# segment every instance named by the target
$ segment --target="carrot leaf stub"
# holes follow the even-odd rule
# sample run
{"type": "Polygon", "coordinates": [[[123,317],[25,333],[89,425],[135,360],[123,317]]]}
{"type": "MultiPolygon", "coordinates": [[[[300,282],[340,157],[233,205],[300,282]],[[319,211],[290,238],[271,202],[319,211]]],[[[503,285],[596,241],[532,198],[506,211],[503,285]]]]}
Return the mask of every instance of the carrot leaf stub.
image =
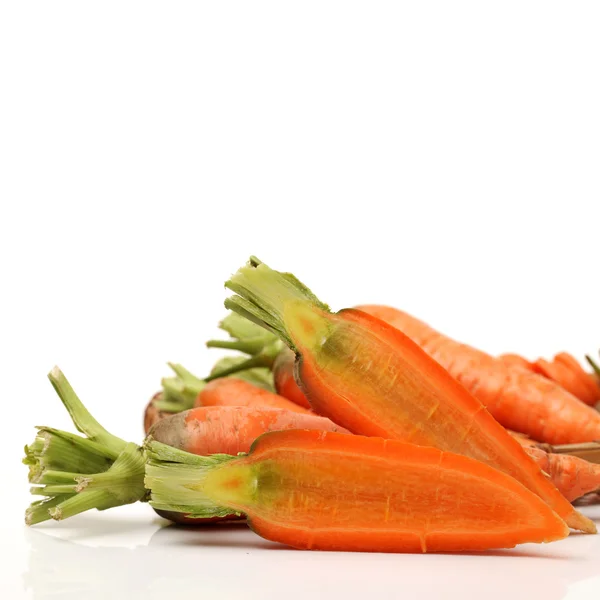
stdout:
{"type": "Polygon", "coordinates": [[[523,542],[548,542],[568,536],[568,527],[543,501],[515,480],[495,469],[466,457],[396,441],[303,430],[267,433],[257,439],[248,455],[197,457],[150,441],[146,448],[151,461],[147,464],[145,482],[151,493],[150,503],[158,508],[189,513],[198,517],[235,511],[245,514],[251,527],[261,536],[299,548],[308,549],[396,552],[453,551],[511,547],[523,542]]]}
{"type": "Polygon", "coordinates": [[[51,519],[62,520],[93,508],[100,510],[144,500],[146,496],[143,480],[145,460],[142,449],[111,434],[96,421],[81,402],[61,371],[56,367],[48,374],[51,382],[76,426],[87,437],[47,427],[40,427],[33,443],[25,447],[26,455],[22,462],[29,467],[29,480],[33,485],[30,494],[42,498],[33,502],[27,510],[25,518],[26,524],[32,525],[51,519]]]}

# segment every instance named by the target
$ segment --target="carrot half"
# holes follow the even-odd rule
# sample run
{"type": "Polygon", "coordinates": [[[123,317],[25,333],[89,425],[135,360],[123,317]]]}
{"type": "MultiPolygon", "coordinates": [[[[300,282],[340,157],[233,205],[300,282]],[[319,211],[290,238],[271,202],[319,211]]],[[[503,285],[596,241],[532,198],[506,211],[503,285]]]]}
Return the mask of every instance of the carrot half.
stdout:
{"type": "Polygon", "coordinates": [[[360,309],[396,328],[414,341],[485,405],[492,415],[506,428],[522,432],[537,440],[554,444],[582,442],[600,439],[600,413],[585,405],[555,382],[525,369],[513,368],[489,355],[472,347],[457,342],[441,334],[421,321],[401,311],[387,306],[364,305],[360,309]]]}
{"type": "Polygon", "coordinates": [[[389,552],[430,552],[509,548],[523,542],[548,542],[568,536],[567,526],[541,499],[506,474],[466,457],[396,441],[324,432],[294,430],[264,434],[256,441],[247,456],[236,457],[224,455],[202,458],[179,452],[153,442],[146,446],[150,459],[147,465],[145,483],[151,493],[150,503],[158,509],[185,510],[200,517],[233,510],[246,515],[251,528],[262,537],[302,549],[389,552]]]}
{"type": "Polygon", "coordinates": [[[594,523],[576,511],[547,479],[522,448],[474,397],[443,368],[406,335],[383,321],[358,310],[346,309],[334,314],[293,276],[274,271],[253,257],[247,266],[240,269],[225,285],[238,294],[226,300],[226,306],[277,333],[297,355],[297,375],[314,410],[356,434],[400,440],[468,456],[509,474],[538,495],[573,528],[595,533],[594,523]]]}
{"type": "Polygon", "coordinates": [[[258,387],[247,381],[235,378],[226,378],[210,381],[201,391],[196,401],[196,406],[236,406],[277,408],[307,415],[313,414],[311,410],[303,407],[279,395],[258,387]]]}

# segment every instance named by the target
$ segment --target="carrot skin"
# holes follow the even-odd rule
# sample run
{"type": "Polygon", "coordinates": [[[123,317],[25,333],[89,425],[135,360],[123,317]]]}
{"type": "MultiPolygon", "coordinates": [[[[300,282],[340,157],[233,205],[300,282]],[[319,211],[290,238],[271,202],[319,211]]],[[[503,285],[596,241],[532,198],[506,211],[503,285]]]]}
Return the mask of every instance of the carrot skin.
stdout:
{"type": "Polygon", "coordinates": [[[197,398],[196,406],[235,406],[264,407],[279,408],[303,414],[312,414],[311,410],[303,407],[279,395],[257,387],[246,381],[234,378],[225,378],[212,381],[206,385],[197,398]]]}
{"type": "Polygon", "coordinates": [[[282,409],[263,406],[254,407],[234,406],[203,406],[176,414],[157,423],[150,432],[151,437],[160,442],[196,455],[204,456],[220,453],[236,455],[241,452],[248,452],[254,440],[264,433],[277,430],[304,429],[345,433],[350,433],[327,418],[311,413],[305,414],[282,409]]]}
{"type": "Polygon", "coordinates": [[[309,402],[295,378],[295,356],[293,352],[285,347],[278,355],[274,363],[273,372],[276,391],[280,395],[303,407],[310,409],[311,407],[309,402]]]}
{"type": "Polygon", "coordinates": [[[577,457],[564,454],[555,454],[549,453],[530,445],[526,451],[549,477],[562,494],[571,502],[589,493],[600,490],[600,465],[592,463],[577,457]]]}

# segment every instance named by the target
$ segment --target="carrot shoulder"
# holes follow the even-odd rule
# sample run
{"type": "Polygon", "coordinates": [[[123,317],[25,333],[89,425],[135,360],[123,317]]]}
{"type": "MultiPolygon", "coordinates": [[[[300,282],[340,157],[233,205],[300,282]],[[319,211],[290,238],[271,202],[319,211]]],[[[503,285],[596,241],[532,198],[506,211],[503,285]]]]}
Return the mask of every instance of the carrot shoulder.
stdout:
{"type": "Polygon", "coordinates": [[[316,411],[355,433],[405,441],[471,457],[509,474],[542,498],[574,528],[592,532],[596,528],[590,520],[576,512],[519,445],[476,399],[443,368],[406,335],[390,325],[363,312],[349,309],[334,314],[302,284],[290,276],[272,270],[254,258],[250,264],[237,272],[226,285],[239,295],[226,300],[226,306],[278,333],[299,357],[298,374],[311,405],[316,411]]]}
{"type": "Polygon", "coordinates": [[[483,403],[494,417],[507,428],[525,433],[536,440],[557,444],[591,441],[600,438],[600,413],[585,405],[555,382],[529,370],[514,368],[483,352],[450,339],[406,313],[390,307],[364,304],[360,309],[386,322],[407,335],[483,403]]]}
{"type": "Polygon", "coordinates": [[[262,537],[303,549],[391,552],[430,552],[508,548],[524,542],[547,542],[565,537],[568,532],[566,525],[542,500],[512,478],[480,462],[461,456],[391,440],[297,430],[265,434],[258,439],[247,456],[198,459],[191,455],[178,454],[153,443],[147,448],[150,456],[145,482],[151,493],[151,504],[160,509],[184,509],[200,516],[233,509],[247,516],[250,526],[262,537]],[[173,462],[182,462],[174,470],[173,462]]]}

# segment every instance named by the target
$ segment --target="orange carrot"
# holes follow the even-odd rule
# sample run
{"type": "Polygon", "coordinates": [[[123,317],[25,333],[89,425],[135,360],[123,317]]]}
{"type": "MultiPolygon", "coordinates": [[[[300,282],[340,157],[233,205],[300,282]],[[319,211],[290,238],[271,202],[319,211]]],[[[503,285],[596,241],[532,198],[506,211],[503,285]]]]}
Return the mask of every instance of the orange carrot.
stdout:
{"type": "MultiPolygon", "coordinates": [[[[184,411],[158,421],[150,431],[150,438],[170,446],[193,454],[206,456],[212,454],[223,453],[236,455],[241,452],[248,452],[255,439],[264,433],[277,430],[304,429],[349,433],[326,418],[311,414],[306,414],[275,408],[232,406],[205,406],[184,411]]],[[[180,524],[202,525],[231,520],[240,518],[233,514],[205,519],[190,518],[186,513],[158,510],[158,514],[164,518],[180,524]]]]}
{"type": "Polygon", "coordinates": [[[516,354],[505,354],[498,357],[498,359],[509,366],[520,367],[541,375],[553,381],[583,402],[592,407],[600,401],[600,382],[594,373],[586,372],[578,361],[570,353],[562,352],[556,355],[551,362],[540,358],[533,363],[516,354]]]}
{"type": "Polygon", "coordinates": [[[573,528],[594,532],[596,525],[575,510],[546,478],[522,448],[474,397],[443,368],[406,335],[388,324],[361,311],[349,309],[334,313],[300,282],[291,275],[273,271],[253,257],[249,264],[238,271],[225,285],[238,294],[226,300],[226,306],[279,334],[283,341],[296,352],[298,377],[314,410],[355,433],[401,440],[469,456],[507,473],[544,499],[573,528]]]}
{"type": "Polygon", "coordinates": [[[183,452],[174,453],[167,447],[153,442],[147,446],[150,457],[145,482],[151,493],[151,505],[162,510],[182,509],[201,517],[234,510],[246,515],[251,528],[262,537],[302,549],[390,552],[431,552],[509,548],[523,542],[547,542],[563,538],[569,533],[566,525],[542,500],[511,477],[478,461],[459,455],[396,441],[323,432],[297,430],[268,433],[259,438],[246,456],[197,457],[183,452]]]}
{"type": "Polygon", "coordinates": [[[267,390],[259,388],[249,382],[235,378],[225,378],[211,381],[204,388],[197,397],[196,406],[237,406],[278,408],[305,414],[312,414],[312,411],[267,390]]]}
{"type": "Polygon", "coordinates": [[[310,408],[310,404],[304,393],[296,381],[294,373],[295,361],[295,356],[293,352],[286,347],[280,352],[275,360],[273,367],[274,383],[278,394],[303,407],[310,408]]]}
{"type": "Polygon", "coordinates": [[[585,371],[576,359],[571,355],[565,352],[561,352],[555,356],[552,362],[547,361],[541,358],[536,361],[533,365],[535,371],[554,381],[578,398],[587,405],[593,406],[600,401],[600,387],[594,375],[585,371]]]}
{"type": "Polygon", "coordinates": [[[536,440],[557,444],[590,441],[600,438],[600,413],[587,406],[554,382],[524,369],[514,369],[485,353],[444,336],[424,323],[405,313],[391,307],[367,305],[359,308],[390,324],[412,339],[485,405],[492,415],[507,428],[525,433],[536,440]]]}
{"type": "Polygon", "coordinates": [[[528,370],[533,371],[533,363],[532,363],[520,355],[508,353],[498,356],[498,360],[507,365],[508,366],[519,367],[528,370]]]}
{"type": "Polygon", "coordinates": [[[162,420],[151,429],[150,436],[160,442],[196,455],[207,455],[219,453],[234,454],[248,452],[253,441],[262,434],[271,431],[293,429],[310,429],[346,433],[350,433],[326,418],[311,413],[305,414],[282,409],[262,406],[253,407],[247,406],[225,406],[219,405],[197,407],[162,420]]]}
{"type": "Polygon", "coordinates": [[[592,463],[577,457],[564,454],[556,454],[548,453],[534,446],[527,446],[526,451],[549,477],[561,493],[571,502],[586,494],[600,490],[600,465],[592,463]]]}

